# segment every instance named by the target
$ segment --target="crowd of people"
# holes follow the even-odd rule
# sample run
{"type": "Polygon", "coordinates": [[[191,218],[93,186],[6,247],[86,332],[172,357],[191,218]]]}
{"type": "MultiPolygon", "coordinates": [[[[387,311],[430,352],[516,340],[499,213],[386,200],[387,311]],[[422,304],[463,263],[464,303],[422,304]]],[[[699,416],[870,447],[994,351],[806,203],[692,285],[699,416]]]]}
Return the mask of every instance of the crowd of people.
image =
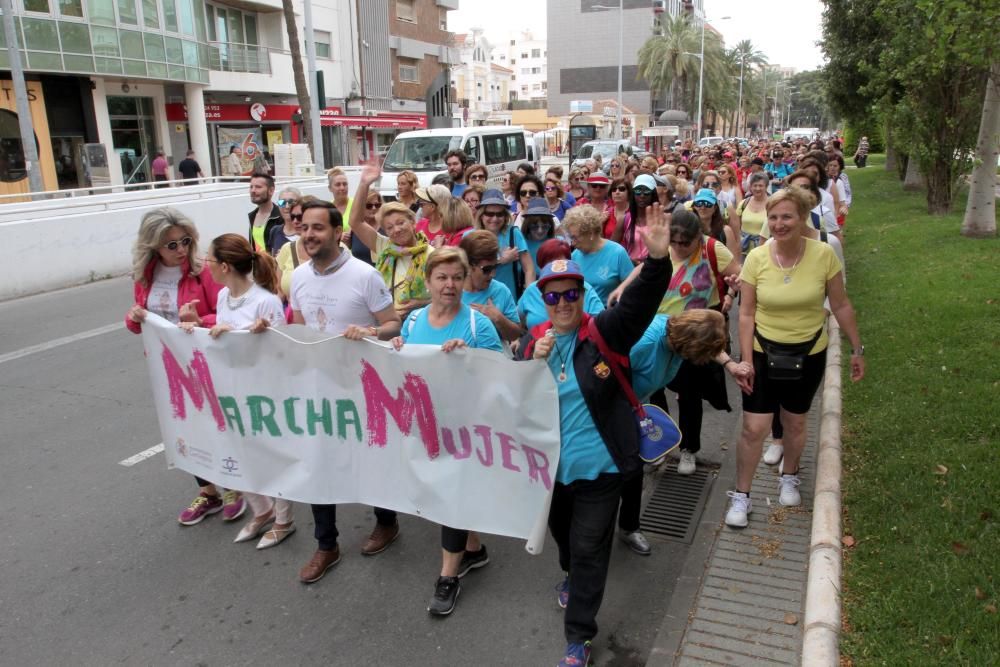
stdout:
{"type": "MultiPolygon", "coordinates": [[[[676,473],[689,476],[698,469],[704,402],[719,410],[731,410],[727,373],[742,393],[742,427],[737,454],[737,477],[724,522],[732,528],[746,527],[752,509],[751,486],[759,459],[778,466],[779,503],[800,505],[798,465],[804,447],[806,418],[825,369],[828,315],[832,313],[850,342],[851,378],[864,376],[863,346],[844,285],[843,232],[853,198],[838,140],[827,143],[727,143],[702,149],[685,142],[654,157],[615,156],[604,165],[594,159],[566,173],[556,165],[539,175],[530,163],[497,175],[455,149],[444,158],[448,170],[423,187],[412,171],[398,174],[396,198],[384,199],[381,168],[376,159],[365,164],[352,197],[344,171],[329,171],[331,201],[303,195],[293,187],[277,191],[269,174],[251,176],[247,235],[223,234],[202,247],[195,223],[174,209],[156,209],[143,216],[133,252],[134,304],[126,315],[126,326],[137,334],[150,311],[187,330],[205,327],[214,338],[236,328],[256,332],[293,323],[352,340],[378,338],[398,350],[413,344],[438,345],[443,355],[465,347],[481,348],[516,361],[547,364],[558,391],[561,446],[549,519],[563,576],[556,587],[556,602],[565,609],[566,666],[588,664],[615,534],[637,555],[650,555],[652,547],[639,528],[644,466],[638,456],[639,435],[627,387],[606,371],[609,363],[623,366],[634,394],[665,409],[673,395],[683,436],[676,473]],[[736,312],[737,338],[731,341],[728,319],[736,312]]],[[[233,541],[257,541],[257,549],[275,548],[296,531],[292,502],[221,488],[197,477],[198,495],[179,515],[181,525],[195,525],[216,512],[233,522],[252,509],[233,541]]],[[[427,611],[440,617],[453,613],[465,574],[490,563],[486,548],[476,532],[441,526],[442,561],[427,611]]],[[[312,505],[316,551],[298,573],[302,583],[316,583],[341,559],[335,505],[312,505]]],[[[360,551],[370,557],[388,548],[400,534],[399,518],[391,508],[374,508],[375,526],[360,551]]]]}

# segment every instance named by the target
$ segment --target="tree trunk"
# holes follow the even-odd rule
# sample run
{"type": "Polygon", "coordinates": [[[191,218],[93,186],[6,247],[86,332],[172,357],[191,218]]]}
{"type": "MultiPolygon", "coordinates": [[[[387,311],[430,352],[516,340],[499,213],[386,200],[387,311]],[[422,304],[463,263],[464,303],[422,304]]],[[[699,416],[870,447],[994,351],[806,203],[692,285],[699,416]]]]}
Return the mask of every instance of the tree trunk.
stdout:
{"type": "Polygon", "coordinates": [[[925,185],[923,177],[919,169],[919,161],[916,155],[910,154],[908,160],[903,185],[904,190],[914,191],[923,190],[925,185]]]}
{"type": "Polygon", "coordinates": [[[951,162],[941,160],[934,160],[926,174],[924,180],[927,190],[926,196],[928,211],[931,215],[943,215],[950,212],[955,188],[955,178],[951,162]]]}
{"type": "Polygon", "coordinates": [[[976,162],[971,175],[970,189],[961,231],[962,235],[979,238],[996,236],[996,207],[997,185],[996,169],[1000,152],[1000,63],[995,63],[991,69],[991,74],[987,81],[976,152],[976,162]]]}
{"type": "Polygon", "coordinates": [[[311,103],[301,56],[301,50],[292,0],[282,0],[284,19],[288,38],[293,70],[294,84],[302,118],[301,128],[309,146],[312,159],[316,156],[314,138],[311,134],[311,103]]]}
{"type": "Polygon", "coordinates": [[[885,171],[895,171],[897,167],[897,154],[893,144],[887,142],[886,149],[886,154],[885,171]]]}

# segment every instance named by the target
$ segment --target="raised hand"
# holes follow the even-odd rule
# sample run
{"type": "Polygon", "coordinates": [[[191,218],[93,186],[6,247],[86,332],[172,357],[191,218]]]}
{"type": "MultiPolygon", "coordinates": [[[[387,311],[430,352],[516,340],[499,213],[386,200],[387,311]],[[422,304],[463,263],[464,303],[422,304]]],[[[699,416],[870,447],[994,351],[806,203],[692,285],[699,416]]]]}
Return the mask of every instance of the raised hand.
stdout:
{"type": "Polygon", "coordinates": [[[377,155],[374,155],[365,162],[361,172],[361,182],[370,185],[379,179],[382,174],[382,167],[379,159],[377,155]]]}
{"type": "Polygon", "coordinates": [[[648,250],[649,256],[655,259],[659,259],[668,256],[670,244],[670,228],[669,219],[659,202],[655,202],[646,209],[646,225],[642,227],[635,227],[643,239],[648,250]]]}

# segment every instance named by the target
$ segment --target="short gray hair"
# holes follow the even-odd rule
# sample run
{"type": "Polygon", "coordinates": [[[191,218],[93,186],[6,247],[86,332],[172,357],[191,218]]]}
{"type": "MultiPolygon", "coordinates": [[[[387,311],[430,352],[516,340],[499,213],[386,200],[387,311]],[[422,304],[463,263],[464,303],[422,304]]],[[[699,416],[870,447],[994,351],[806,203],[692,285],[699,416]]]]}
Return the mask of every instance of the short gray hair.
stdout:
{"type": "Polygon", "coordinates": [[[166,234],[173,227],[180,227],[193,241],[188,247],[188,260],[192,277],[198,275],[202,268],[202,260],[197,250],[199,235],[194,223],[186,216],[176,209],[169,207],[161,207],[147,212],[142,218],[138,234],[132,249],[132,278],[137,282],[146,286],[145,271],[150,262],[158,255],[159,250],[163,245],[166,234]]]}

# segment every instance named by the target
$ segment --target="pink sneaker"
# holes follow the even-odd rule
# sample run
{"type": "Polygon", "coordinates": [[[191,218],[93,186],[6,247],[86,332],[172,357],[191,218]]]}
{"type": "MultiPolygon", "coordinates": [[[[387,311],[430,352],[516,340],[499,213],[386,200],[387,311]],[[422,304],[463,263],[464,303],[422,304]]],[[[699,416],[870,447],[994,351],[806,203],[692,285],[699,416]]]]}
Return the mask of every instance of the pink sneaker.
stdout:
{"type": "Polygon", "coordinates": [[[219,496],[211,495],[202,492],[199,496],[194,499],[188,508],[187,508],[179,515],[178,520],[182,525],[190,526],[200,523],[206,516],[217,513],[223,510],[223,501],[219,496]]]}
{"type": "Polygon", "coordinates": [[[233,521],[241,517],[245,511],[247,505],[240,492],[230,490],[223,493],[223,505],[222,509],[224,521],[233,521]]]}

